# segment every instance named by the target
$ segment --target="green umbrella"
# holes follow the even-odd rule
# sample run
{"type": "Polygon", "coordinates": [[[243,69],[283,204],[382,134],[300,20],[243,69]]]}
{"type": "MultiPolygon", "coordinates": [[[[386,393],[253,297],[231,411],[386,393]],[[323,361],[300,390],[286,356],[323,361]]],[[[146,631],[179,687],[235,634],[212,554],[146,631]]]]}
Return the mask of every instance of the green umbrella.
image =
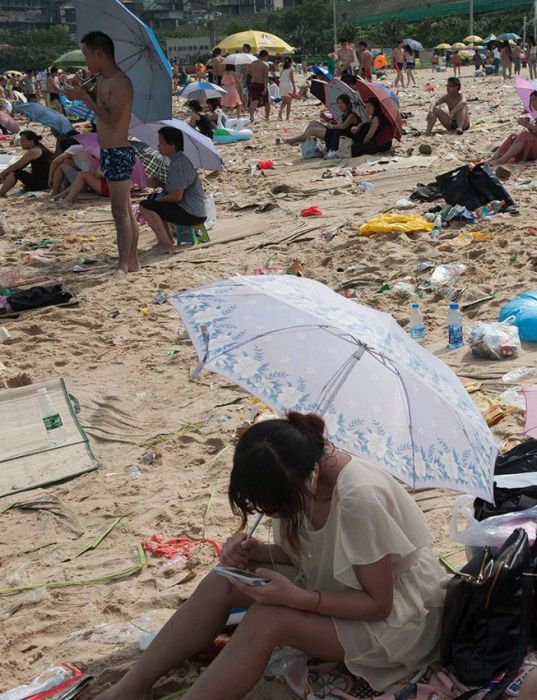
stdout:
{"type": "Polygon", "coordinates": [[[53,61],[52,65],[62,69],[78,69],[86,66],[86,61],[82,51],[78,49],[67,52],[53,61]]]}

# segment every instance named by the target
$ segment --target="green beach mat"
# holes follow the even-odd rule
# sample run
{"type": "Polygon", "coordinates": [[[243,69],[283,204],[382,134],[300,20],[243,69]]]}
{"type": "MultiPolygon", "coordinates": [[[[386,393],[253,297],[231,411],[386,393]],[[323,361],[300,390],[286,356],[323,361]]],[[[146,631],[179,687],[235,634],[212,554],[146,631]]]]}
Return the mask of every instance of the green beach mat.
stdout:
{"type": "Polygon", "coordinates": [[[51,484],[96,469],[98,464],[91,450],[87,436],[77,418],[64,379],[56,379],[12,389],[0,390],[0,498],[12,494],[51,484]],[[38,388],[46,388],[53,402],[60,414],[67,433],[67,440],[61,445],[54,447],[49,445],[38,402],[37,392],[38,388]]]}

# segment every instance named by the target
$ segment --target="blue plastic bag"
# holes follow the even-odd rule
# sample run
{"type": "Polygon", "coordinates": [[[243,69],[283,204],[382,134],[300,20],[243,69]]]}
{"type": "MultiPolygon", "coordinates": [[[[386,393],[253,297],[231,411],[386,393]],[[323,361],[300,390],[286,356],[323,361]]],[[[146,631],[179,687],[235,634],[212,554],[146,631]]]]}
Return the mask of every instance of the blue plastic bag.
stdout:
{"type": "Polygon", "coordinates": [[[537,289],[522,294],[516,297],[503,306],[499,314],[499,321],[503,321],[510,317],[513,317],[512,324],[518,327],[520,338],[526,341],[537,342],[537,289]]]}

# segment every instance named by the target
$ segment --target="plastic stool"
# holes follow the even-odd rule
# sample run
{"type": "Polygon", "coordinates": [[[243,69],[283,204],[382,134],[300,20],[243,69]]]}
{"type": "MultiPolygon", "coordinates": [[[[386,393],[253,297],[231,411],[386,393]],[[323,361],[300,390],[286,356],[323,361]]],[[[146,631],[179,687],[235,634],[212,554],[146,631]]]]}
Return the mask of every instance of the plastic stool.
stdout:
{"type": "Polygon", "coordinates": [[[203,223],[190,226],[177,224],[176,227],[176,241],[178,245],[185,244],[195,245],[202,243],[209,242],[210,240],[207,230],[203,223]]]}

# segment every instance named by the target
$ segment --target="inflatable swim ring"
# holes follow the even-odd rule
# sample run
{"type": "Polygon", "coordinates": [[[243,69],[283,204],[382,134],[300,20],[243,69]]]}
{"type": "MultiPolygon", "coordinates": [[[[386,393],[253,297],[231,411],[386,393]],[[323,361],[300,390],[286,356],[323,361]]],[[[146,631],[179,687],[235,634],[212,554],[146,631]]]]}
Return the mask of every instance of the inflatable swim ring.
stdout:
{"type": "Polygon", "coordinates": [[[253,133],[250,129],[229,129],[223,128],[221,129],[216,129],[213,133],[213,139],[216,144],[224,144],[248,140],[252,137],[253,133]]]}

